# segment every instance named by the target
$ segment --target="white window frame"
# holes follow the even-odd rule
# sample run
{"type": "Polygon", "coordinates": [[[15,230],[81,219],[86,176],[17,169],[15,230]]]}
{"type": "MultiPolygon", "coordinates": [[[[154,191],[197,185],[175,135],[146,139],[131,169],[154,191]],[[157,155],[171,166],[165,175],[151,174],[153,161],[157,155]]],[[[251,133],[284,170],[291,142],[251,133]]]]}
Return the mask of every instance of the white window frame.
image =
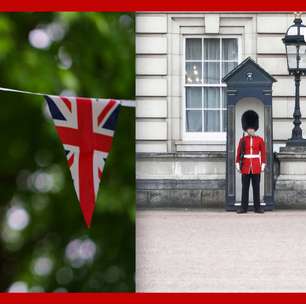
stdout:
{"type": "MultiPolygon", "coordinates": [[[[227,86],[223,83],[219,84],[190,84],[186,86],[185,80],[186,60],[185,58],[186,54],[186,39],[191,38],[199,38],[203,39],[208,38],[233,38],[237,39],[238,51],[238,65],[241,61],[242,56],[241,39],[241,35],[183,35],[182,66],[182,125],[182,139],[185,140],[206,141],[209,142],[226,142],[226,132],[186,132],[186,99],[185,88],[188,87],[218,87],[218,88],[227,86]]],[[[220,52],[222,52],[222,48],[220,46],[220,52]]],[[[220,99],[222,99],[222,95],[220,95],[220,99]]],[[[221,74],[221,67],[220,72],[221,74]]],[[[201,72],[204,73],[204,71],[201,72]]],[[[216,110],[216,108],[213,109],[216,110]]]]}

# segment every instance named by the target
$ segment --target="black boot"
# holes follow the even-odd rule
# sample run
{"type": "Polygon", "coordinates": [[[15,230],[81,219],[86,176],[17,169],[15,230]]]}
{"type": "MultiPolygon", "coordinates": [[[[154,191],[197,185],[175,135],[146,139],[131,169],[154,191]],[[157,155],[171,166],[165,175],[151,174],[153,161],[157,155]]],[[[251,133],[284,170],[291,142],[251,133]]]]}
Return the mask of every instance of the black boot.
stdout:
{"type": "Polygon", "coordinates": [[[256,213],[264,213],[264,209],[260,207],[259,208],[255,208],[254,211],[256,213]]]}
{"type": "Polygon", "coordinates": [[[239,207],[237,210],[237,214],[240,214],[247,213],[247,209],[243,208],[244,207],[239,207]]]}

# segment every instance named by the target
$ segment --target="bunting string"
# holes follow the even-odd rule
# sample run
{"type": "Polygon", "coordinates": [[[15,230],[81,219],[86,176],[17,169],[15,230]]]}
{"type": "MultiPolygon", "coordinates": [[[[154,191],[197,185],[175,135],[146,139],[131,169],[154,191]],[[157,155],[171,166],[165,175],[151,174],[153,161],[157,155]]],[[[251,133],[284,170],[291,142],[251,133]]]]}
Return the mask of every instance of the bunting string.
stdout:
{"type": "MultiPolygon", "coordinates": [[[[35,92],[26,91],[14,89],[10,88],[0,87],[0,91],[11,92],[17,93],[34,95],[41,96],[45,96],[56,97],[60,95],[53,95],[41,93],[35,92]]],[[[133,100],[125,100],[119,99],[120,105],[126,107],[135,107],[136,105],[135,101],[133,100]]],[[[64,96],[62,97],[66,97],[70,98],[75,96],[64,96]]],[[[98,99],[100,98],[95,98],[98,99]]]]}

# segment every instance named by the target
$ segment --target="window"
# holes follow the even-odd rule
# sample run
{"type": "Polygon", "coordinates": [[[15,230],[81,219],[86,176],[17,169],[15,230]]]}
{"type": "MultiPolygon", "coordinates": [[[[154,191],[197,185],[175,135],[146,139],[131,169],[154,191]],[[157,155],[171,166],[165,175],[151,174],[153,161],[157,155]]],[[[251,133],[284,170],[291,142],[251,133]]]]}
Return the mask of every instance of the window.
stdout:
{"type": "Polygon", "coordinates": [[[238,38],[219,37],[217,38],[186,38],[185,43],[185,77],[184,81],[185,99],[185,134],[194,135],[203,133],[215,136],[219,133],[226,133],[226,109],[224,89],[225,85],[221,81],[223,76],[233,69],[238,63],[238,38]]]}

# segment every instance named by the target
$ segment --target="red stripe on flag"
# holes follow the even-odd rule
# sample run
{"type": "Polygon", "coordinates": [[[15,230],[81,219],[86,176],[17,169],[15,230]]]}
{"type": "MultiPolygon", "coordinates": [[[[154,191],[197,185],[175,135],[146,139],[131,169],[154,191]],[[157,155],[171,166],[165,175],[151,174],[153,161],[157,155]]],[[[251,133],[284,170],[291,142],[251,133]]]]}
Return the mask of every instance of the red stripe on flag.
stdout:
{"type": "Polygon", "coordinates": [[[64,97],[60,96],[60,97],[65,104],[68,108],[70,111],[71,113],[72,109],[72,105],[70,101],[67,97],[64,97]]]}
{"type": "Polygon", "coordinates": [[[113,137],[102,134],[94,133],[92,131],[89,134],[83,133],[83,130],[64,127],[57,127],[56,128],[58,135],[63,143],[67,145],[80,146],[84,148],[87,146],[87,149],[90,150],[94,149],[103,152],[108,153],[111,148],[113,137]],[[85,146],[81,145],[85,144],[85,146]]]}
{"type": "Polygon", "coordinates": [[[93,145],[94,149],[99,151],[108,153],[110,151],[112,144],[113,137],[111,136],[104,135],[102,134],[95,133],[92,135],[93,141],[93,145]]]}
{"type": "Polygon", "coordinates": [[[56,128],[58,135],[60,138],[63,144],[77,146],[79,145],[79,141],[80,133],[78,129],[63,127],[56,126],[56,128]]]}
{"type": "Polygon", "coordinates": [[[89,228],[95,205],[94,181],[93,176],[93,146],[92,139],[88,135],[93,134],[92,121],[92,100],[85,98],[77,98],[77,105],[78,125],[80,132],[79,142],[80,147],[79,166],[79,173],[80,195],[80,202],[81,208],[87,225],[89,228]]]}
{"type": "Polygon", "coordinates": [[[101,180],[102,177],[103,172],[102,171],[99,167],[98,169],[98,175],[101,180]]]}
{"type": "Polygon", "coordinates": [[[72,154],[72,155],[68,160],[69,169],[73,164],[74,160],[74,154],[72,154]]]}

